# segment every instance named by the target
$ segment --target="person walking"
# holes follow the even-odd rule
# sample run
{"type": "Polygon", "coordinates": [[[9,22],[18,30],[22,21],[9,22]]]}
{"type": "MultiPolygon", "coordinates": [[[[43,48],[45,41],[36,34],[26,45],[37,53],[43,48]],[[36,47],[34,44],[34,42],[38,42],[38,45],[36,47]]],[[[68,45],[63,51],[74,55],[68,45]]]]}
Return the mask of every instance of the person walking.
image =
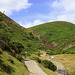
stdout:
{"type": "Polygon", "coordinates": [[[52,60],[54,59],[53,55],[52,58],[51,56],[52,60]]]}

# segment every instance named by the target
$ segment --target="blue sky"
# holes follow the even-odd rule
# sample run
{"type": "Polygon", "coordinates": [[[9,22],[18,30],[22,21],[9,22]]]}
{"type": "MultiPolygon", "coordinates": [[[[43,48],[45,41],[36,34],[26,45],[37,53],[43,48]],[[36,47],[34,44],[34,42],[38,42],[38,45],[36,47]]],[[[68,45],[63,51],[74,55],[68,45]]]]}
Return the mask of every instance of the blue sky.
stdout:
{"type": "Polygon", "coordinates": [[[34,26],[40,24],[48,22],[57,21],[66,21],[70,22],[75,23],[75,0],[17,0],[19,1],[13,0],[4,0],[0,1],[0,11],[3,11],[1,12],[5,11],[6,16],[7,15],[15,21],[21,25],[26,28],[34,26]]]}

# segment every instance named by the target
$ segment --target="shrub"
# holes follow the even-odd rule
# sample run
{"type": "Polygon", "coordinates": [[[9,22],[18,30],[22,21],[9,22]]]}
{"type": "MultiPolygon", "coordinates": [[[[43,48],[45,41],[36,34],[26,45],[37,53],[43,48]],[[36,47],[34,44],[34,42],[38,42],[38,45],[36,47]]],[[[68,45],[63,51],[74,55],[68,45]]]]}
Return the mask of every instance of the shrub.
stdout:
{"type": "Polygon", "coordinates": [[[7,26],[2,23],[0,23],[0,28],[4,28],[3,29],[7,26]]]}
{"type": "Polygon", "coordinates": [[[38,56],[42,55],[40,54],[42,53],[38,53],[38,56]]]}
{"type": "Polygon", "coordinates": [[[31,44],[27,44],[27,47],[31,47],[31,44]]]}
{"type": "Polygon", "coordinates": [[[14,62],[10,56],[9,56],[7,60],[11,62],[13,65],[14,63],[14,62]]]}
{"type": "Polygon", "coordinates": [[[10,41],[10,36],[5,32],[0,32],[0,40],[2,40],[7,43],[10,41]]]}
{"type": "Polygon", "coordinates": [[[16,53],[21,53],[24,48],[24,46],[19,42],[10,42],[10,47],[14,50],[15,50],[16,53]]]}
{"type": "Polygon", "coordinates": [[[0,60],[0,67],[2,70],[3,71],[8,73],[9,74],[13,71],[14,73],[14,68],[7,64],[4,64],[2,60],[0,60]]]}
{"type": "Polygon", "coordinates": [[[5,16],[1,13],[0,14],[0,21],[1,21],[5,20],[5,16]]]}
{"type": "Polygon", "coordinates": [[[22,56],[20,54],[16,54],[16,58],[20,61],[22,61],[22,56]]]}
{"type": "Polygon", "coordinates": [[[42,63],[44,67],[48,68],[53,71],[55,71],[57,68],[53,63],[47,60],[43,60],[42,63]]]}
{"type": "Polygon", "coordinates": [[[40,63],[41,63],[41,59],[37,58],[34,58],[40,63]]]}
{"type": "Polygon", "coordinates": [[[51,55],[55,55],[56,54],[52,51],[48,52],[47,54],[51,55]]]}

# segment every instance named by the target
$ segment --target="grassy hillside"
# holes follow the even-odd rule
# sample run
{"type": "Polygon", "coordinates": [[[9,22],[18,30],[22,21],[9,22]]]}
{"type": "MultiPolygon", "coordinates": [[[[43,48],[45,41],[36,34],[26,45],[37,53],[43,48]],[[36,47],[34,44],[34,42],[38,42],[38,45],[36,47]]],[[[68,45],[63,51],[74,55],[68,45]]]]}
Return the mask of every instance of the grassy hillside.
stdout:
{"type": "Polygon", "coordinates": [[[63,21],[57,21],[55,22],[51,22],[39,25],[29,28],[29,29],[33,30],[33,31],[41,36],[45,39],[49,41],[55,48],[55,50],[59,51],[56,53],[75,53],[75,29],[75,25],[71,23],[63,21]],[[74,45],[72,45],[73,43],[74,45]],[[64,49],[65,47],[65,51],[64,49]],[[73,46],[70,46],[71,45],[73,46]],[[70,52],[67,52],[68,51],[70,52]]]}
{"type": "Polygon", "coordinates": [[[36,36],[32,33],[33,32],[22,27],[11,19],[4,14],[0,12],[0,75],[28,75],[28,71],[26,67],[23,63],[23,61],[22,56],[26,57],[31,55],[31,53],[35,53],[41,50],[46,49],[46,47],[41,43],[40,42],[36,36]]]}
{"type": "Polygon", "coordinates": [[[0,75],[28,75],[28,71],[24,64],[24,63],[21,62],[14,57],[9,54],[8,52],[4,51],[3,52],[0,48],[0,51],[2,51],[2,54],[0,54],[0,75]],[[14,62],[12,62],[8,59],[10,59],[14,62]]]}
{"type": "Polygon", "coordinates": [[[68,39],[72,36],[75,35],[75,25],[71,23],[67,22],[59,21],[55,22],[52,22],[39,25],[29,28],[30,29],[34,31],[36,33],[40,35],[44,38],[49,40],[49,42],[53,42],[54,41],[60,43],[61,43],[68,39]]]}
{"type": "Polygon", "coordinates": [[[44,49],[44,45],[40,43],[37,37],[33,35],[35,34],[31,33],[33,32],[22,27],[16,23],[8,17],[0,12],[0,32],[3,33],[3,32],[9,35],[11,41],[10,42],[10,43],[15,42],[19,42],[20,43],[24,46],[24,50],[27,51],[32,52],[30,53],[37,51],[41,49],[44,49]],[[40,46],[39,47],[39,45],[40,45],[40,46]]]}

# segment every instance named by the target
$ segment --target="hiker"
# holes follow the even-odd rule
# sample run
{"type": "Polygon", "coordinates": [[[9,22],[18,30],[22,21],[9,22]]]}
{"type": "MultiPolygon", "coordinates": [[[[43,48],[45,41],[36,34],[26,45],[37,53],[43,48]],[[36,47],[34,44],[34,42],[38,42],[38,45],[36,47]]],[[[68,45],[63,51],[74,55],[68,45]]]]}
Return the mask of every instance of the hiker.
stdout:
{"type": "Polygon", "coordinates": [[[48,58],[51,59],[51,57],[48,58]]]}
{"type": "Polygon", "coordinates": [[[52,60],[54,59],[53,55],[52,58],[51,56],[52,60]]]}

